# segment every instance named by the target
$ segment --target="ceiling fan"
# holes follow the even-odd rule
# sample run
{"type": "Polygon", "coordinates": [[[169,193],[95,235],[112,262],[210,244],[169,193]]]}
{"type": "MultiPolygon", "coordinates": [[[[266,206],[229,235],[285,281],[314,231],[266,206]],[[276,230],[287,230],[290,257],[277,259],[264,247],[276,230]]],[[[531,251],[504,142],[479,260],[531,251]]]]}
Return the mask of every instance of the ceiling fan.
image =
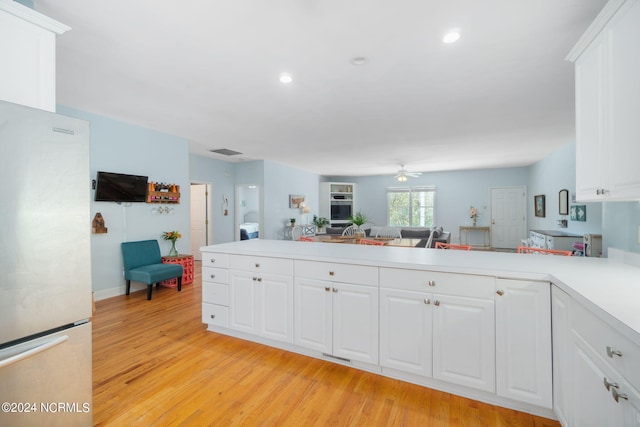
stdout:
{"type": "Polygon", "coordinates": [[[422,173],[418,172],[408,172],[405,168],[405,166],[401,164],[401,168],[400,169],[394,177],[396,179],[400,182],[405,182],[407,181],[409,177],[414,178],[420,177],[422,173]]]}

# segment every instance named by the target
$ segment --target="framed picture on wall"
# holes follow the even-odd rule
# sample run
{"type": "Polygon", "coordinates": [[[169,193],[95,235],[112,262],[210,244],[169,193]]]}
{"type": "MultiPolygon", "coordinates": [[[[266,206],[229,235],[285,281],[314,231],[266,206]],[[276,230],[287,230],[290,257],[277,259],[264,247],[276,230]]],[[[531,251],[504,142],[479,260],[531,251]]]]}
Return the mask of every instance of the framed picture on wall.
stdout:
{"type": "Polygon", "coordinates": [[[545,217],[545,195],[537,195],[535,196],[534,197],[534,204],[535,216],[538,217],[545,217]]]}
{"type": "Polygon", "coordinates": [[[572,205],[570,209],[570,219],[573,221],[577,221],[586,222],[586,205],[572,205]]]}
{"type": "Polygon", "coordinates": [[[303,195],[294,194],[290,194],[289,199],[289,207],[293,209],[296,208],[296,209],[302,207],[300,206],[305,200],[305,196],[303,195]]]}

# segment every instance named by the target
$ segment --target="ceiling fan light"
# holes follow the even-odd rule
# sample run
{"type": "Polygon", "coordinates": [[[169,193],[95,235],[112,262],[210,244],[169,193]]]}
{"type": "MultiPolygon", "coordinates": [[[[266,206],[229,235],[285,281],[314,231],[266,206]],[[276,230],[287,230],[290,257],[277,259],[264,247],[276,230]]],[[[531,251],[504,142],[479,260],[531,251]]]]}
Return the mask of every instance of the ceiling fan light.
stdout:
{"type": "Polygon", "coordinates": [[[399,175],[397,178],[398,181],[401,182],[406,182],[408,178],[407,177],[407,176],[403,174],[404,175],[399,175]]]}

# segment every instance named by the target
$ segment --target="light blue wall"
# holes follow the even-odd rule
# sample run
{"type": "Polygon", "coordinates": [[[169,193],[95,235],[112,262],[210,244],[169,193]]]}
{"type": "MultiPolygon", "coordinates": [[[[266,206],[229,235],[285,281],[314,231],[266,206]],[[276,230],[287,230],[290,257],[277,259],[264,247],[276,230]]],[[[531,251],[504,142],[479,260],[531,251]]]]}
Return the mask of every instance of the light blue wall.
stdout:
{"type": "Polygon", "coordinates": [[[108,229],[108,234],[94,234],[91,239],[92,273],[92,287],[98,299],[123,293],[124,286],[123,271],[120,247],[120,242],[147,239],[159,239],[162,254],[168,254],[170,243],[161,239],[162,232],[176,230],[180,231],[184,237],[177,242],[178,251],[185,253],[190,249],[189,234],[189,168],[188,145],[186,140],[156,131],[59,105],[57,109],[58,113],[90,121],[91,131],[90,158],[91,175],[95,177],[98,171],[105,171],[148,176],[150,181],[179,184],[181,192],[181,203],[174,206],[174,215],[152,215],[151,210],[154,205],[144,203],[118,204],[111,202],[91,202],[91,216],[98,212],[102,214],[108,229]]]}
{"type": "Polygon", "coordinates": [[[590,203],[572,202],[571,194],[575,198],[576,187],[575,182],[575,143],[569,143],[554,152],[542,160],[531,166],[530,170],[528,206],[529,220],[529,229],[548,230],[559,230],[581,235],[587,233],[602,234],[602,202],[590,203]],[[559,212],[559,191],[563,189],[568,189],[570,194],[570,205],[586,205],[587,222],[571,221],[568,216],[560,217],[559,212]],[[544,218],[536,217],[534,213],[534,195],[545,195],[546,209],[546,214],[544,218]],[[559,228],[557,221],[562,218],[568,220],[568,228],[559,228]]]}
{"type": "Polygon", "coordinates": [[[211,214],[212,239],[211,244],[222,243],[232,241],[234,238],[233,230],[234,226],[233,203],[234,191],[234,165],[231,163],[196,155],[189,155],[189,178],[192,183],[211,184],[211,193],[209,196],[209,207],[211,214]],[[222,203],[225,196],[229,201],[229,215],[225,216],[223,214],[222,203]]]}
{"type": "Polygon", "coordinates": [[[272,239],[282,239],[284,227],[289,224],[289,219],[295,217],[298,223],[310,223],[314,215],[318,213],[319,190],[320,176],[310,172],[269,161],[264,161],[264,211],[263,238],[272,239]],[[306,203],[311,209],[311,213],[304,217],[298,209],[289,208],[289,194],[299,194],[305,196],[306,203]]]}
{"type": "Polygon", "coordinates": [[[604,203],[603,212],[603,246],[616,248],[631,252],[640,253],[639,233],[640,219],[640,200],[633,202],[608,202],[604,203]]]}
{"type": "MultiPolygon", "coordinates": [[[[451,233],[452,242],[458,242],[459,236],[459,225],[471,225],[471,220],[469,216],[470,207],[474,206],[478,209],[479,215],[477,225],[481,226],[490,225],[490,188],[505,186],[527,186],[529,175],[529,168],[520,168],[510,168],[423,173],[419,178],[411,178],[404,186],[388,175],[380,176],[356,177],[333,177],[322,179],[328,181],[351,182],[357,183],[357,209],[367,214],[376,225],[387,225],[387,213],[386,188],[391,187],[402,187],[432,185],[436,185],[436,206],[435,223],[451,233]]],[[[469,234],[469,243],[477,244],[481,243],[481,236],[474,236],[469,234]]]]}

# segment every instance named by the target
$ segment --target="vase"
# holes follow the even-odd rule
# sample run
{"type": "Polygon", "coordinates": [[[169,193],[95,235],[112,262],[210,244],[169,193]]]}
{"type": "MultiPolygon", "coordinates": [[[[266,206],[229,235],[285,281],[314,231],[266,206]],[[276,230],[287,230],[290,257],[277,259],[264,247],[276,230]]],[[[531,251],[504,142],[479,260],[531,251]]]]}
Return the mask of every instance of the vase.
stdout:
{"type": "Polygon", "coordinates": [[[176,241],[172,241],[172,246],[169,252],[169,256],[178,256],[178,252],[175,246],[176,241]]]}
{"type": "Polygon", "coordinates": [[[472,226],[475,227],[477,222],[477,220],[474,216],[472,226]]]}

